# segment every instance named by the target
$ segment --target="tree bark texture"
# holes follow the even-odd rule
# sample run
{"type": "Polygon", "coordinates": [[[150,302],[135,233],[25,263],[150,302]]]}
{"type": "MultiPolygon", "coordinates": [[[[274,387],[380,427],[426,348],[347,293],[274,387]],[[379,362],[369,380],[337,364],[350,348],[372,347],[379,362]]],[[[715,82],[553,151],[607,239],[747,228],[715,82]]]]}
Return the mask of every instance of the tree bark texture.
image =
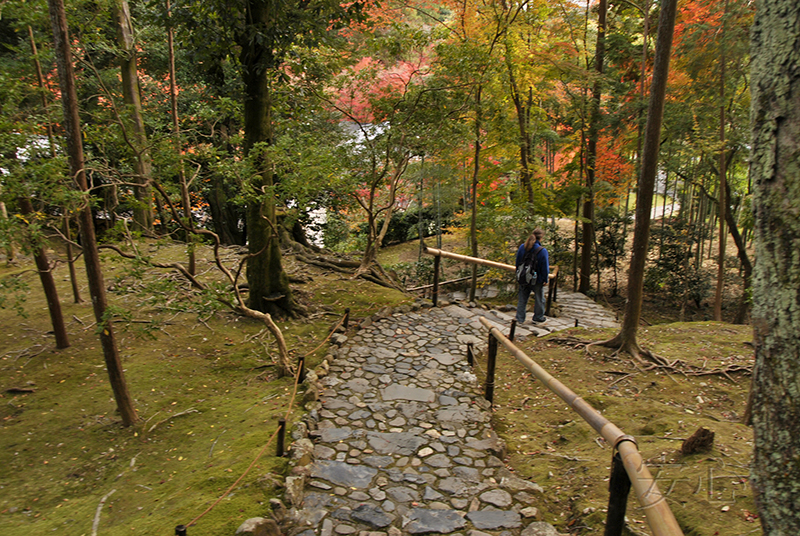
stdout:
{"type": "Polygon", "coordinates": [[[629,350],[638,348],[636,336],[641,315],[645,264],[647,259],[652,203],[660,149],[661,128],[669,67],[670,55],[674,31],[677,0],[663,0],[660,11],[651,90],[645,131],[641,175],[638,183],[632,256],[628,277],[628,292],[625,315],[620,333],[615,339],[622,348],[629,350]]]}
{"type": "Polygon", "coordinates": [[[592,246],[595,240],[594,233],[594,185],[596,168],[597,144],[599,136],[601,117],[600,104],[602,89],[602,77],[604,69],[605,42],[607,10],[608,4],[607,0],[600,0],[598,7],[598,21],[597,38],[595,54],[595,79],[592,91],[589,131],[587,148],[586,179],[587,196],[583,208],[582,244],[579,283],[578,292],[586,293],[590,288],[590,282],[592,255],[592,246]]]}
{"type": "MultiPolygon", "coordinates": [[[[170,97],[171,113],[173,133],[176,153],[179,160],[178,176],[181,195],[181,202],[186,223],[189,228],[194,228],[189,192],[182,155],[182,144],[178,113],[177,98],[178,94],[176,76],[173,30],[170,22],[167,28],[167,32],[169,67],[170,97]]],[[[196,275],[196,259],[194,241],[194,234],[187,232],[186,236],[188,259],[188,272],[192,275],[196,275]]],[[[170,0],[166,1],[167,16],[171,19],[170,0]]]]}
{"type": "Polygon", "coordinates": [[[800,534],[800,330],[800,174],[800,10],[800,4],[794,0],[760,0],[751,34],[751,122],[753,134],[750,170],[754,196],[755,236],[754,299],[752,317],[756,358],[753,381],[754,457],[751,474],[764,535],[800,534]]]}
{"type": "MultiPolygon", "coordinates": [[[[249,288],[248,307],[261,312],[280,317],[292,314],[295,308],[288,277],[282,266],[275,201],[273,190],[275,178],[271,163],[263,156],[256,164],[258,176],[253,178],[253,188],[257,197],[247,206],[247,232],[249,257],[246,273],[249,288]]],[[[257,39],[243,39],[241,57],[245,90],[244,115],[245,151],[248,155],[259,142],[271,145],[273,141],[271,85],[270,76],[274,67],[270,49],[257,39]]],[[[270,2],[261,0],[248,0],[249,21],[256,29],[266,27],[270,24],[270,2]]]]}
{"type": "MultiPolygon", "coordinates": [[[[50,265],[44,247],[38,245],[34,250],[34,257],[40,279],[46,298],[56,341],[56,347],[60,349],[66,348],[70,346],[67,332],[55,283],[50,265]]],[[[20,207],[20,212],[24,215],[32,214],[34,210],[29,198],[19,198],[18,202],[20,207]]]]}
{"type": "Polygon", "coordinates": [[[149,233],[153,230],[152,196],[148,183],[152,175],[152,166],[143,116],[137,67],[137,59],[131,17],[127,0],[117,0],[114,6],[114,14],[117,27],[117,41],[121,51],[120,62],[123,96],[126,107],[125,117],[133,135],[128,138],[134,152],[134,169],[137,176],[135,180],[138,185],[134,187],[134,195],[136,202],[133,209],[133,219],[138,231],[149,233]]]}
{"type": "MultiPolygon", "coordinates": [[[[473,257],[478,257],[477,224],[477,191],[480,166],[481,137],[482,119],[481,99],[482,93],[482,85],[478,85],[476,92],[476,115],[474,129],[475,134],[474,143],[474,155],[472,185],[472,208],[470,228],[471,251],[473,257]]],[[[469,299],[471,302],[475,300],[477,283],[477,265],[473,264],[471,268],[471,277],[469,299]]]]}
{"type": "MultiPolygon", "coordinates": [[[[132,399],[126,385],[120,357],[118,352],[111,320],[105,318],[107,304],[104,285],[91,210],[87,199],[79,214],[87,277],[97,325],[102,328],[99,334],[109,378],[123,425],[130,426],[137,418],[132,399]]],[[[76,187],[89,196],[84,166],[84,158],[77,97],[68,30],[63,0],[48,0],[49,10],[54,39],[54,45],[59,77],[62,103],[64,114],[64,123],[71,174],[76,182],[76,187]]]]}

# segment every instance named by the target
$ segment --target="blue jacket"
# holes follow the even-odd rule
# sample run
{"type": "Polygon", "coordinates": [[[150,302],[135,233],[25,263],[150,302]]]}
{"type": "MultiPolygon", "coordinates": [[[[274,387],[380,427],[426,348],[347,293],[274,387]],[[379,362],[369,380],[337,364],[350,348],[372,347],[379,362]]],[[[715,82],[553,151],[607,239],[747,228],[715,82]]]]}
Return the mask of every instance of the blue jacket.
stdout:
{"type": "MultiPolygon", "coordinates": [[[[537,266],[537,279],[536,284],[544,284],[548,281],[549,271],[549,255],[547,249],[542,246],[537,255],[536,268],[537,266]]],[[[525,243],[522,243],[518,249],[516,257],[516,267],[518,267],[522,264],[525,254],[525,243]]],[[[534,246],[541,246],[540,242],[537,241],[534,246]]]]}

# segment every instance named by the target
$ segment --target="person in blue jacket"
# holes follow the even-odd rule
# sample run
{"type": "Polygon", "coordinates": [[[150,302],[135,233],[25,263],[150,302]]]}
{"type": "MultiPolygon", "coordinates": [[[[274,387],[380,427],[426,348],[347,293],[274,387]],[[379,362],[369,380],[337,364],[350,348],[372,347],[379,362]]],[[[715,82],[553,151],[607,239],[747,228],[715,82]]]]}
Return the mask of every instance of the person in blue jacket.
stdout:
{"type": "Polygon", "coordinates": [[[519,285],[516,319],[518,324],[523,324],[525,320],[527,304],[532,291],[534,296],[534,311],[532,320],[535,324],[547,321],[545,315],[544,286],[548,284],[549,268],[549,257],[547,249],[540,244],[545,232],[540,228],[536,228],[523,244],[519,246],[516,257],[516,265],[517,269],[522,263],[526,253],[532,249],[536,248],[536,269],[537,277],[534,285],[530,287],[519,285]]]}

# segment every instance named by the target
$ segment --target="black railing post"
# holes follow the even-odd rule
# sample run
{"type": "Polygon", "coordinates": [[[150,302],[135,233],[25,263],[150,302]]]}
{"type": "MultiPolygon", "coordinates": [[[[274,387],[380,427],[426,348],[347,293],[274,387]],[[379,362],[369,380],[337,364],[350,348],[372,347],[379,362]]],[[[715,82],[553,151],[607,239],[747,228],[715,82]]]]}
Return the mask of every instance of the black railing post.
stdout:
{"type": "Polygon", "coordinates": [[[436,255],[434,258],[434,275],[432,295],[432,302],[434,306],[438,306],[439,282],[440,256],[436,255]]]}
{"type": "Polygon", "coordinates": [[[345,314],[343,322],[343,326],[346,331],[348,329],[350,312],[350,308],[349,307],[345,309],[345,314]]]}
{"type": "Polygon", "coordinates": [[[284,448],[286,428],[286,419],[282,416],[278,421],[278,431],[277,438],[276,457],[284,457],[284,448]]]}
{"type": "Polygon", "coordinates": [[[556,276],[554,279],[554,284],[553,301],[557,303],[557,298],[559,283],[559,278],[560,270],[556,272],[556,276]]]}
{"type": "Polygon", "coordinates": [[[305,378],[305,356],[300,356],[298,359],[298,381],[297,379],[298,384],[303,382],[305,378]]]}
{"type": "Polygon", "coordinates": [[[547,297],[545,315],[547,316],[551,316],[551,306],[553,298],[555,285],[555,281],[557,280],[557,275],[553,279],[548,282],[548,293],[547,297]]]}
{"type": "Polygon", "coordinates": [[[512,319],[508,338],[511,342],[513,342],[515,337],[515,331],[517,323],[516,319],[512,319]]]}
{"type": "Polygon", "coordinates": [[[470,367],[474,367],[474,356],[473,343],[468,341],[467,346],[467,360],[470,367]]]}
{"type": "Polygon", "coordinates": [[[609,499],[606,524],[604,534],[604,536],[621,536],[625,525],[625,516],[629,492],[631,487],[631,483],[628,475],[625,469],[619,452],[615,452],[613,457],[609,485],[609,499]]]}
{"type": "Polygon", "coordinates": [[[178,536],[187,536],[187,527],[184,525],[179,525],[175,527],[175,535],[178,536]]]}
{"type": "Polygon", "coordinates": [[[498,348],[498,342],[494,335],[490,333],[488,342],[487,369],[485,383],[485,399],[491,403],[493,402],[494,382],[496,359],[498,348]]]}

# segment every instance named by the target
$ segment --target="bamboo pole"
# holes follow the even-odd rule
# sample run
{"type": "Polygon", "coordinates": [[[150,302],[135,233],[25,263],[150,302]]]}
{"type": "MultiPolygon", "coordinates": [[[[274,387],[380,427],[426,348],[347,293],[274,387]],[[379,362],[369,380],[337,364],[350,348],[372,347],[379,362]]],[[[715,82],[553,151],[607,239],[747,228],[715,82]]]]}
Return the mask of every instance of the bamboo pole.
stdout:
{"type": "Polygon", "coordinates": [[[496,268],[509,271],[517,271],[515,266],[479,258],[456,254],[438,249],[426,247],[425,249],[425,253],[438,257],[448,258],[464,262],[496,268]]]}
{"type": "Polygon", "coordinates": [[[551,375],[512,343],[498,329],[493,327],[485,317],[481,317],[480,321],[500,343],[538,379],[565,402],[610,444],[618,450],[638,500],[644,511],[654,536],[684,536],[682,531],[639,452],[633,437],[626,435],[615,425],[609,421],[584,400],[551,375]]]}

